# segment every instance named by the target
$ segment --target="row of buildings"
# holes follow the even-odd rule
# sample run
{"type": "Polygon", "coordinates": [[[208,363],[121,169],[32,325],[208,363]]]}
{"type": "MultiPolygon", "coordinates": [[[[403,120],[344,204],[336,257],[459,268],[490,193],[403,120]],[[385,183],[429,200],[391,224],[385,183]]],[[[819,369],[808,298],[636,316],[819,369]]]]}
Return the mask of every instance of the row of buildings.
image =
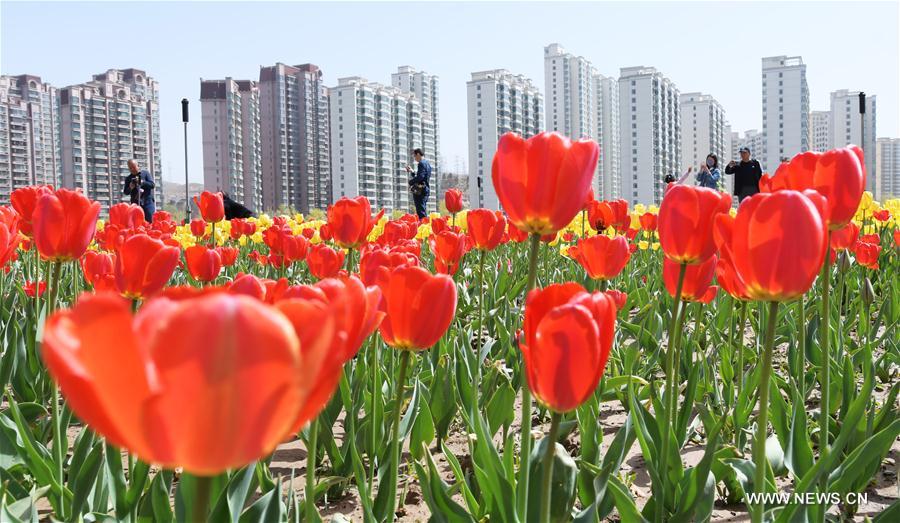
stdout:
{"type": "MultiPolygon", "coordinates": [[[[779,56],[762,58],[762,131],[733,132],[722,106],[712,95],[699,92],[681,93],[675,83],[654,67],[622,67],[617,77],[601,74],[588,59],[566,51],[559,43],[544,47],[544,90],[526,76],[501,69],[473,72],[467,86],[468,152],[468,197],[471,207],[500,208],[490,177],[493,157],[500,135],[512,131],[527,137],[551,129],[574,138],[593,138],[601,146],[594,189],[599,198],[623,198],[633,203],[658,203],[663,196],[663,177],[700,165],[709,152],[717,155],[722,166],[739,157],[738,148],[748,146],[766,171],[774,171],[781,162],[805,150],[824,150],[852,143],[861,144],[866,154],[867,188],[879,199],[900,196],[900,138],[876,138],[876,96],[867,96],[864,115],[859,113],[859,91],[840,90],[831,93],[829,110],[811,110],[805,65],[800,57],[779,56]]],[[[342,196],[366,195],[376,209],[409,210],[411,206],[405,167],[413,164],[412,149],[421,147],[434,168],[430,209],[435,210],[443,166],[440,152],[439,78],[405,65],[396,69],[387,85],[358,77],[340,78],[329,87],[320,68],[312,64],[292,66],[279,63],[261,68],[256,80],[201,80],[200,89],[204,184],[207,189],[224,191],[253,209],[300,211],[323,209],[342,196]]],[[[85,83],[58,89],[30,75],[0,77],[0,202],[7,201],[12,188],[43,182],[81,189],[107,206],[121,199],[120,182],[126,161],[132,157],[160,178],[158,84],[142,70],[113,68],[85,83]]]]}
{"type": "Polygon", "coordinates": [[[33,184],[49,184],[82,189],[86,194],[108,206],[122,198],[122,174],[129,159],[135,159],[144,167],[155,173],[161,173],[158,84],[143,71],[136,69],[111,69],[81,84],[58,88],[33,75],[0,76],[0,202],[7,203],[12,189],[33,184]]]}
{"type": "MultiPolygon", "coordinates": [[[[209,189],[224,191],[254,209],[293,209],[305,213],[313,209],[323,209],[342,196],[366,195],[375,208],[408,210],[411,204],[405,167],[413,164],[412,150],[420,147],[432,164],[434,172],[432,183],[435,193],[440,175],[439,124],[439,86],[437,77],[404,65],[391,75],[391,86],[356,77],[340,78],[336,86],[326,87],[320,67],[312,64],[292,66],[279,63],[260,70],[259,80],[201,80],[201,96],[204,172],[204,184],[209,189]]],[[[436,210],[435,199],[431,198],[431,210],[436,210]]]]}

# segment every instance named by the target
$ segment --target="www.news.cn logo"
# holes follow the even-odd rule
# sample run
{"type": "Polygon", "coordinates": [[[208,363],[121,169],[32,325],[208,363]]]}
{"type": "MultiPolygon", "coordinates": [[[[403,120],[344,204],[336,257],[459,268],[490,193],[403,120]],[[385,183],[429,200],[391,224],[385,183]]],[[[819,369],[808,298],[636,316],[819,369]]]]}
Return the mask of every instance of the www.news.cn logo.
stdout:
{"type": "Polygon", "coordinates": [[[802,493],[795,493],[780,492],[776,493],[747,493],[748,500],[750,504],[779,505],[785,505],[793,503],[803,505],[836,505],[842,503],[854,505],[867,503],[868,494],[864,492],[860,493],[851,492],[844,495],[837,493],[818,493],[814,492],[802,493]]]}

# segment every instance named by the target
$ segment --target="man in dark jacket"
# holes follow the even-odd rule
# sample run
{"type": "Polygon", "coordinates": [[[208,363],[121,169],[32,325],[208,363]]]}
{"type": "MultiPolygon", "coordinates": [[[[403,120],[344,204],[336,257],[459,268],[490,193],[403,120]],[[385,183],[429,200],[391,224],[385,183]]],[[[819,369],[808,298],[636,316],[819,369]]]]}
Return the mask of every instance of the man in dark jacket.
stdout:
{"type": "MultiPolygon", "coordinates": [[[[416,213],[420,219],[425,218],[427,214],[426,209],[426,204],[430,191],[430,179],[432,172],[432,168],[426,158],[425,160],[422,149],[416,148],[413,153],[415,159],[418,164],[415,175],[409,181],[410,189],[413,195],[416,211],[416,213]]],[[[413,168],[406,166],[406,172],[411,173],[413,168]]]]}
{"type": "Polygon", "coordinates": [[[741,161],[738,163],[732,160],[726,167],[725,174],[734,174],[734,184],[733,191],[734,195],[738,197],[739,202],[748,197],[759,192],[759,183],[762,176],[762,170],[758,161],[751,158],[751,150],[747,147],[741,147],[740,150],[741,161]]]}
{"type": "Polygon", "coordinates": [[[123,194],[130,195],[130,203],[139,205],[144,211],[145,219],[148,223],[152,222],[152,217],[156,210],[153,192],[155,184],[149,172],[140,168],[136,160],[133,159],[128,161],[128,167],[130,174],[126,177],[124,185],[123,194]]]}

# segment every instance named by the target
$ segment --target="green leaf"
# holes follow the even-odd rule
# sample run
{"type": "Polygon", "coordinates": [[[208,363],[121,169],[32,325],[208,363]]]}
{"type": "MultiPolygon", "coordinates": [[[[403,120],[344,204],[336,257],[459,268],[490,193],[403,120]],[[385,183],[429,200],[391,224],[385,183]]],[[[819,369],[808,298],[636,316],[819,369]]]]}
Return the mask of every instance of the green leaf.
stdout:
{"type": "Polygon", "coordinates": [[[218,500],[214,502],[213,509],[210,516],[210,521],[230,521],[233,523],[237,523],[247,500],[251,485],[255,476],[255,465],[251,465],[232,473],[224,491],[220,494],[218,500]]]}
{"type": "Polygon", "coordinates": [[[81,514],[83,506],[95,482],[103,464],[103,444],[99,441],[94,444],[92,449],[80,466],[72,488],[73,492],[72,514],[81,514]]]}
{"type": "Polygon", "coordinates": [[[428,403],[420,402],[419,406],[420,410],[413,424],[411,435],[410,450],[414,458],[419,459],[422,457],[421,453],[424,443],[426,452],[429,444],[435,439],[436,433],[434,424],[428,403]]]}
{"type": "Polygon", "coordinates": [[[798,391],[794,388],[790,436],[785,453],[785,465],[796,478],[802,478],[813,465],[814,461],[811,444],[807,430],[806,419],[807,414],[803,400],[798,391]]]}
{"type": "Polygon", "coordinates": [[[829,492],[848,493],[858,487],[864,487],[867,482],[871,480],[884,458],[889,452],[894,441],[900,433],[900,420],[897,420],[888,427],[869,438],[846,457],[841,463],[829,476],[829,492]]]}

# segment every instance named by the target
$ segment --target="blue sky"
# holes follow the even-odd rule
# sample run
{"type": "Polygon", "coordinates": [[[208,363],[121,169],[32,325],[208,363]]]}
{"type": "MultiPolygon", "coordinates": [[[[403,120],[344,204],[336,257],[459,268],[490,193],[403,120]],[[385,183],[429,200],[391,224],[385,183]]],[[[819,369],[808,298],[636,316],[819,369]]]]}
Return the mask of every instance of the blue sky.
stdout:
{"type": "Polygon", "coordinates": [[[827,109],[829,92],[839,89],[863,90],[878,97],[878,136],[900,136],[898,126],[900,82],[898,41],[898,3],[785,2],[545,3],[249,3],[227,2],[175,3],[14,3],[0,2],[0,70],[4,74],[34,73],[58,87],[81,82],[109,68],[141,67],[160,82],[163,168],[165,179],[183,179],[183,142],[179,102],[184,96],[192,100],[192,121],[189,132],[191,180],[202,180],[199,78],[258,79],[259,65],[315,63],[323,69],[328,85],[336,84],[339,77],[358,75],[387,84],[398,65],[409,65],[440,75],[442,148],[447,167],[454,168],[457,156],[465,162],[467,147],[465,83],[472,71],[503,68],[529,76],[543,89],[543,46],[554,41],[587,58],[605,75],[618,75],[619,68],[638,65],[654,66],[674,81],[682,92],[703,91],[720,100],[735,131],[761,127],[761,56],[801,55],[806,63],[812,109],[827,109]]]}

